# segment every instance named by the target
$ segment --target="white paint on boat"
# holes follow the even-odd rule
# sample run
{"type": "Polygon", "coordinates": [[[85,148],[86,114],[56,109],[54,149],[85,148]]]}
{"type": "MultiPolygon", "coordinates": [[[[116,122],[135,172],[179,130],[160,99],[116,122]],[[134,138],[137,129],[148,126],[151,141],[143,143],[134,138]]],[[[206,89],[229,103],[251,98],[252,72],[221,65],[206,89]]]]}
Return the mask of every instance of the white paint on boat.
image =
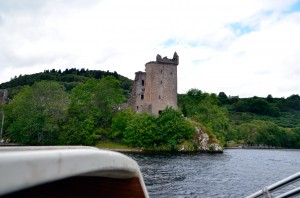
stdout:
{"type": "Polygon", "coordinates": [[[76,146],[71,147],[57,146],[55,147],[0,147],[0,195],[2,195],[19,190],[54,181],[74,176],[95,176],[121,179],[138,178],[146,197],[149,197],[138,165],[134,160],[120,153],[105,150],[101,150],[93,147],[76,146]]]}

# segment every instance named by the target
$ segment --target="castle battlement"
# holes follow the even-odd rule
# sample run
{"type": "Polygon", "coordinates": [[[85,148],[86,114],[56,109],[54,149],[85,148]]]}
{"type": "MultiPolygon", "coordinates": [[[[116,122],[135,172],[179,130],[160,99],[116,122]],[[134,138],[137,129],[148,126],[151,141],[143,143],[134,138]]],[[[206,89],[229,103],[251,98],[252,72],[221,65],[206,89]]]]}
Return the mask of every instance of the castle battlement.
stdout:
{"type": "Polygon", "coordinates": [[[175,52],[172,59],[167,58],[166,55],[163,59],[161,56],[162,55],[157,54],[156,59],[156,61],[151,61],[145,64],[153,63],[168,64],[178,65],[179,63],[179,57],[176,52],[175,52]]]}

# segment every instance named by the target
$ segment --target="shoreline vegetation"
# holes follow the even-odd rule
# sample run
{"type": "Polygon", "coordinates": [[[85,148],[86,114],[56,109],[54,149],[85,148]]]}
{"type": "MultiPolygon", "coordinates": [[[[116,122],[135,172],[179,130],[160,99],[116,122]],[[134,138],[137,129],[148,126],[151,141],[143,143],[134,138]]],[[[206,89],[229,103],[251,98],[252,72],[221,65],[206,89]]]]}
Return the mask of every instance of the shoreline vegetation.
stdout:
{"type": "Polygon", "coordinates": [[[72,68],[65,71],[47,70],[41,73],[16,77],[5,83],[0,84],[0,93],[8,93],[8,98],[0,98],[0,110],[3,114],[2,119],[4,124],[0,125],[3,130],[1,139],[8,140],[12,143],[27,145],[81,145],[94,146],[100,142],[110,141],[118,145],[111,148],[102,144],[101,148],[117,149],[121,151],[182,152],[216,152],[228,148],[244,145],[252,145],[247,148],[300,148],[300,96],[295,94],[285,98],[273,98],[271,94],[265,98],[261,97],[241,98],[237,96],[227,96],[223,91],[218,94],[203,92],[197,89],[190,89],[186,94],[178,94],[178,111],[168,107],[159,116],[153,116],[149,114],[136,114],[131,111],[120,108],[128,99],[132,84],[132,80],[120,75],[115,72],[79,69],[72,68]]]}
{"type": "Polygon", "coordinates": [[[155,154],[166,153],[170,154],[171,153],[184,154],[203,153],[223,153],[223,151],[206,151],[202,150],[188,151],[175,151],[157,150],[150,150],[138,148],[135,148],[129,147],[123,144],[109,141],[105,141],[97,143],[95,147],[96,147],[99,149],[108,150],[123,153],[131,153],[150,154],[155,154]]]}
{"type": "MultiPolygon", "coordinates": [[[[191,153],[223,153],[223,150],[222,152],[218,151],[214,152],[215,151],[205,151],[201,150],[195,151],[178,151],[174,152],[170,151],[148,150],[141,149],[139,148],[135,148],[129,147],[123,144],[109,141],[105,141],[97,143],[95,147],[96,147],[100,149],[109,150],[124,153],[139,153],[143,154],[160,153],[176,153],[180,154],[191,153]]],[[[282,150],[285,149],[290,149],[292,148],[278,147],[273,147],[266,145],[237,145],[235,146],[225,147],[223,148],[224,150],[229,149],[271,149],[269,150],[278,149],[282,150]]]]}

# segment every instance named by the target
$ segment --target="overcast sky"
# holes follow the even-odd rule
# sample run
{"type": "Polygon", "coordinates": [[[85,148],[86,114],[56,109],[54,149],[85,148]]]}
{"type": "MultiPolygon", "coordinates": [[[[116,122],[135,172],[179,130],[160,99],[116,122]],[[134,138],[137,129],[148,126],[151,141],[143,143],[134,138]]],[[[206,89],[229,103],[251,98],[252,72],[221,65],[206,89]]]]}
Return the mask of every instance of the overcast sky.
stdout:
{"type": "Polygon", "coordinates": [[[0,0],[0,83],[8,81],[15,76],[40,72],[49,69],[83,68],[91,70],[107,70],[114,71],[133,80],[135,71],[144,71],[145,63],[156,59],[157,54],[171,58],[176,50],[179,56],[178,75],[178,93],[184,93],[193,87],[209,93],[218,93],[222,91],[228,95],[244,97],[260,96],[265,97],[271,93],[273,97],[287,97],[293,94],[300,94],[300,0],[150,0],[39,0],[0,0]]]}

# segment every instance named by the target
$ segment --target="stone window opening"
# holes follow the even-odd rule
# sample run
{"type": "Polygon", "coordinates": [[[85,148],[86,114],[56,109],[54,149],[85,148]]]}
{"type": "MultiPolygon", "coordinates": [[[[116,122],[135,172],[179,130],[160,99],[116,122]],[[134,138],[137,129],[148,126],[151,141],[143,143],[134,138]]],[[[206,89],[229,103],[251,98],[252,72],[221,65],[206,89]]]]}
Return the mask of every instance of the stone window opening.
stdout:
{"type": "Polygon", "coordinates": [[[170,74],[172,75],[172,71],[170,74]]]}
{"type": "Polygon", "coordinates": [[[162,85],[162,80],[161,83],[162,85]]]}
{"type": "Polygon", "coordinates": [[[159,110],[158,112],[159,116],[162,112],[162,110],[159,110]]]}
{"type": "Polygon", "coordinates": [[[141,100],[144,100],[144,96],[145,95],[141,94],[141,100]]]}
{"type": "Polygon", "coordinates": [[[137,112],[139,110],[139,106],[137,106],[137,112]]]}
{"type": "Polygon", "coordinates": [[[144,86],[144,80],[142,80],[142,86],[144,86]]]}
{"type": "Polygon", "coordinates": [[[162,74],[162,69],[161,72],[162,74]]]}
{"type": "Polygon", "coordinates": [[[159,94],[159,99],[161,99],[161,96],[159,94]]]}

